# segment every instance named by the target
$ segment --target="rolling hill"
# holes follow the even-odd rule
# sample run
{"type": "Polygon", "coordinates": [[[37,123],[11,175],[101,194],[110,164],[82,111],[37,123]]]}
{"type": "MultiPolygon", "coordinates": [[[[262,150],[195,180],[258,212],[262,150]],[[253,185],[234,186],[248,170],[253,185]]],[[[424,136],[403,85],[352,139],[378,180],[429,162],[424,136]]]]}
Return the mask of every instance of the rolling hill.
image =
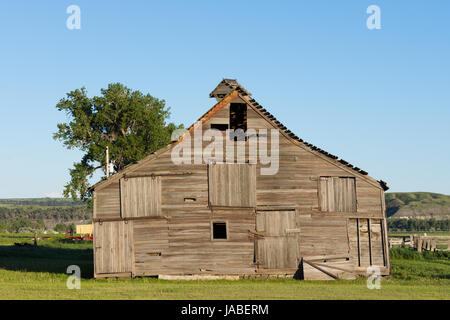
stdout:
{"type": "Polygon", "coordinates": [[[441,194],[424,192],[400,192],[398,193],[386,193],[385,197],[386,199],[386,212],[388,217],[403,218],[418,218],[425,219],[434,218],[439,220],[442,219],[450,219],[450,196],[441,194]]]}

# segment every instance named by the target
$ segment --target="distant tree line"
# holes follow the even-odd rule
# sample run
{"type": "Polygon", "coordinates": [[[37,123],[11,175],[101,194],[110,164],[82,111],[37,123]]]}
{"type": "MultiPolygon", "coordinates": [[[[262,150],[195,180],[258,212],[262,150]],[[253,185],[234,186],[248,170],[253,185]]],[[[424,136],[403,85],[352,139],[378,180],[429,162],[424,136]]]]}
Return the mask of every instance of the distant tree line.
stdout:
{"type": "Polygon", "coordinates": [[[53,230],[60,232],[74,232],[75,228],[74,221],[92,221],[92,210],[85,204],[80,203],[75,204],[72,200],[66,199],[10,199],[0,200],[0,232],[18,233],[40,231],[52,229],[45,225],[50,221],[52,226],[56,224],[53,230]]]}
{"type": "Polygon", "coordinates": [[[70,206],[82,206],[86,204],[81,201],[73,201],[72,199],[60,198],[27,198],[23,199],[17,198],[19,199],[0,199],[0,205],[23,206],[49,206],[53,207],[70,206]]]}
{"type": "Polygon", "coordinates": [[[5,232],[16,233],[23,233],[37,231],[45,231],[45,223],[41,220],[31,220],[20,217],[12,219],[5,221],[0,221],[0,232],[5,233],[5,232]]]}
{"type": "Polygon", "coordinates": [[[410,219],[402,218],[389,218],[387,221],[388,230],[391,231],[450,231],[450,219],[438,220],[433,218],[427,219],[420,219],[414,218],[410,219]]]}
{"type": "MultiPolygon", "coordinates": [[[[27,233],[36,231],[41,232],[48,230],[43,220],[31,220],[20,217],[18,218],[12,219],[5,221],[0,221],[0,233],[27,233]]],[[[67,224],[56,224],[53,230],[60,233],[65,233],[67,232],[72,234],[76,232],[76,226],[72,222],[67,224]]]]}
{"type": "Polygon", "coordinates": [[[92,218],[92,211],[85,205],[81,206],[56,207],[52,206],[47,207],[39,206],[16,206],[8,207],[10,206],[0,207],[0,221],[4,221],[16,218],[22,218],[30,220],[52,220],[60,222],[69,222],[75,220],[87,220],[92,218]]]}

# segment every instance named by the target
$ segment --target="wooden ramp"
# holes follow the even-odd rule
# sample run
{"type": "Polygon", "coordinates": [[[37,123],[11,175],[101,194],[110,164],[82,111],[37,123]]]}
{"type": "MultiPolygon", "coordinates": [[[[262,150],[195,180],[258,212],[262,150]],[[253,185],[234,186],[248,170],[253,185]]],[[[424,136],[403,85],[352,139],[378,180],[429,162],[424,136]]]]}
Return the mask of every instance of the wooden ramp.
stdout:
{"type": "Polygon", "coordinates": [[[305,280],[335,280],[339,279],[352,280],[356,278],[355,273],[354,265],[349,256],[316,256],[312,257],[302,257],[299,268],[299,277],[305,280]]]}

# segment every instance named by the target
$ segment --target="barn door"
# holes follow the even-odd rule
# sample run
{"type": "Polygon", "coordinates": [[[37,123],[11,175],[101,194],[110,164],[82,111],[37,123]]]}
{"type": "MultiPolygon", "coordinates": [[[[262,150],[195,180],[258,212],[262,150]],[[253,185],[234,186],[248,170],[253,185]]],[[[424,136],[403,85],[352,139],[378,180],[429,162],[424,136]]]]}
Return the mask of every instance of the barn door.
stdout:
{"type": "Polygon", "coordinates": [[[356,181],[354,177],[320,177],[319,194],[320,211],[333,212],[357,212],[356,186],[356,181]]]}
{"type": "Polygon", "coordinates": [[[124,273],[132,272],[133,241],[132,228],[132,221],[116,221],[112,222],[96,222],[94,226],[95,262],[95,274],[124,273]]]}
{"type": "Polygon", "coordinates": [[[121,214],[122,218],[135,217],[161,216],[161,177],[157,176],[152,177],[132,177],[126,178],[120,180],[121,210],[121,214]]]}
{"type": "Polygon", "coordinates": [[[209,164],[208,169],[209,199],[209,205],[214,206],[239,207],[255,207],[256,203],[256,165],[248,164],[209,164]]]}
{"type": "Polygon", "coordinates": [[[295,211],[258,211],[256,217],[256,228],[258,233],[264,235],[257,240],[256,261],[260,267],[271,269],[294,268],[298,268],[300,254],[299,249],[299,230],[296,223],[295,215],[295,211]]]}

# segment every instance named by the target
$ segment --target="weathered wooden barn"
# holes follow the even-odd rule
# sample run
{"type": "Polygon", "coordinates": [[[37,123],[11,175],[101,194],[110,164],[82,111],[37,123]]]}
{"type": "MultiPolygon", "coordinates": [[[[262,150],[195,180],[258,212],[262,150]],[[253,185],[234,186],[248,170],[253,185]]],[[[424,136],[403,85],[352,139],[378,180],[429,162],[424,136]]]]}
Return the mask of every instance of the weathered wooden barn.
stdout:
{"type": "MultiPolygon", "coordinates": [[[[265,276],[294,276],[306,279],[352,278],[359,274],[364,275],[369,266],[379,266],[382,275],[389,275],[390,265],[387,241],[384,193],[387,183],[370,178],[366,172],[299,138],[252,98],[250,93],[235,80],[225,79],[209,94],[218,102],[199,119],[202,130],[217,129],[228,143],[245,145],[245,162],[232,164],[209,161],[175,164],[172,158],[173,149],[188,139],[193,139],[194,125],[176,141],[94,185],[94,243],[95,277],[233,275],[242,277],[265,276]],[[279,150],[276,174],[266,175],[261,173],[261,169],[270,165],[251,160],[248,134],[244,139],[230,138],[226,129],[243,129],[246,133],[256,129],[256,135],[262,137],[260,129],[277,130],[279,150]]],[[[271,153],[272,138],[268,132],[265,145],[271,153]]],[[[201,141],[203,149],[211,142],[201,141]]],[[[193,147],[191,157],[197,157],[193,147]]]]}

